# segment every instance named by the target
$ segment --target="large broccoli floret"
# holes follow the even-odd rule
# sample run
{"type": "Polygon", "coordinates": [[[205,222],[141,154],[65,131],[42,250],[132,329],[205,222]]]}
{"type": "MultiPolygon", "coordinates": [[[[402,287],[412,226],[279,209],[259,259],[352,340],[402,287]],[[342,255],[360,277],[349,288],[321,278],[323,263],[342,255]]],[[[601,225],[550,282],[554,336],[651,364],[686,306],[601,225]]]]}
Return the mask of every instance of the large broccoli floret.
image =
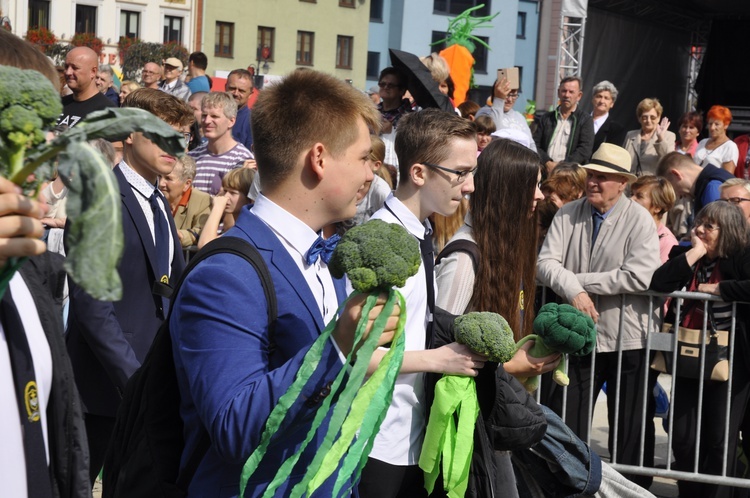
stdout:
{"type": "Polygon", "coordinates": [[[408,278],[416,274],[421,263],[421,254],[417,240],[400,225],[388,223],[381,220],[371,220],[366,223],[349,230],[338,244],[329,263],[330,273],[337,278],[341,278],[345,273],[349,278],[354,289],[360,292],[367,293],[375,289],[386,289],[403,286],[408,278]]]}
{"type": "Polygon", "coordinates": [[[0,66],[0,164],[4,176],[11,178],[22,169],[26,150],[45,141],[43,130],[52,129],[62,110],[59,94],[49,80],[37,71],[20,69],[8,66],[0,66]]]}
{"type": "MultiPolygon", "coordinates": [[[[584,356],[591,353],[596,344],[596,331],[594,323],[590,316],[567,304],[547,303],[539,311],[533,325],[534,334],[529,335],[520,340],[516,346],[519,347],[529,340],[535,340],[534,346],[528,351],[529,356],[539,358],[555,353],[571,354],[578,356],[584,356]]],[[[553,373],[553,379],[560,385],[565,386],[569,385],[569,379],[565,373],[564,355],[553,373]]],[[[532,377],[527,379],[520,379],[530,392],[538,387],[538,377],[532,377]]]]}
{"type": "Polygon", "coordinates": [[[472,312],[458,317],[454,320],[454,332],[456,342],[465,345],[475,352],[488,356],[490,362],[504,363],[510,360],[516,351],[513,333],[507,321],[499,314],[488,312],[472,312]]]}

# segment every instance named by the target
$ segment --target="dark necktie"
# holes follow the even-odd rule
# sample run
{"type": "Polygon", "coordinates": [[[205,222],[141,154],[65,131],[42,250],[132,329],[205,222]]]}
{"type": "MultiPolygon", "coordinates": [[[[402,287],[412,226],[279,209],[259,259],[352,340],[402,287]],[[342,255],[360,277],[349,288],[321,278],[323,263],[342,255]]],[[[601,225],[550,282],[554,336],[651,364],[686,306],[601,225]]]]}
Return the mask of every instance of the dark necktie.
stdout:
{"type": "Polygon", "coordinates": [[[425,233],[424,237],[420,242],[420,249],[425,271],[427,292],[428,308],[431,315],[434,311],[435,300],[434,279],[434,270],[435,262],[434,247],[432,239],[432,230],[429,228],[425,228],[425,233]]]}
{"type": "Polygon", "coordinates": [[[604,216],[596,211],[593,215],[593,229],[591,246],[593,247],[597,238],[602,224],[604,220],[604,216]]]}
{"type": "Polygon", "coordinates": [[[149,199],[150,204],[153,212],[155,240],[155,253],[157,261],[157,270],[156,281],[169,285],[170,263],[170,252],[169,248],[170,234],[170,227],[159,205],[164,202],[157,189],[155,189],[149,199]]]}
{"type": "Polygon", "coordinates": [[[305,258],[308,266],[313,265],[319,257],[327,264],[328,264],[335,248],[341,237],[337,234],[335,234],[326,240],[319,236],[307,252],[305,258]]]}
{"type": "Polygon", "coordinates": [[[43,497],[52,496],[52,492],[43,434],[37,383],[35,377],[33,360],[24,328],[17,310],[12,300],[11,292],[8,288],[0,303],[0,318],[6,338],[11,364],[16,395],[18,402],[23,438],[28,493],[28,497],[43,497]]]}

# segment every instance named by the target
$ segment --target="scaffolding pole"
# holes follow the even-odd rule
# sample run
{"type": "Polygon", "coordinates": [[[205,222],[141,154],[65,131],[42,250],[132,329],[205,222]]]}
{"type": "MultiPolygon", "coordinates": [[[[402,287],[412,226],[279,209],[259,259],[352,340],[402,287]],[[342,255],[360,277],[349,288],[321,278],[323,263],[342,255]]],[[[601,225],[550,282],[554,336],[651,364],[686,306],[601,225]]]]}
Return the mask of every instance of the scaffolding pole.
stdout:
{"type": "Polygon", "coordinates": [[[581,77],[585,26],[586,17],[573,17],[561,16],[560,25],[560,44],[558,54],[558,69],[556,73],[555,88],[559,88],[560,81],[566,77],[573,76],[581,77]]]}

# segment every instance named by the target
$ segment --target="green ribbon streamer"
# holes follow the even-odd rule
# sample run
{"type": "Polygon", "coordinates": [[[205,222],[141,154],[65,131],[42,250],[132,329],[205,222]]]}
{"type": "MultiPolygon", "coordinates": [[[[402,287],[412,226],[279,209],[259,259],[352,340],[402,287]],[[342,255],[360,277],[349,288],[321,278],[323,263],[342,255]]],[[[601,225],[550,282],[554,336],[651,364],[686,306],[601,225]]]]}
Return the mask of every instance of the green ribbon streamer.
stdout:
{"type": "MultiPolygon", "coordinates": [[[[326,436],[313,461],[308,467],[303,480],[294,487],[290,496],[299,497],[306,491],[311,494],[337,469],[342,454],[347,450],[358,427],[367,432],[377,433],[391,399],[396,377],[402,363],[405,341],[403,330],[406,316],[404,299],[397,290],[391,289],[388,300],[374,323],[371,331],[357,353],[357,359],[333,411],[326,436]],[[397,299],[400,303],[402,310],[393,341],[394,345],[363,388],[362,383],[371,357],[397,299]],[[339,432],[343,432],[338,441],[334,438],[339,432]],[[368,394],[368,385],[375,386],[369,390],[376,392],[368,394]],[[377,376],[380,382],[370,382],[377,376]],[[329,451],[333,446],[334,454],[330,456],[329,451]]],[[[259,445],[247,460],[242,471],[240,485],[240,496],[244,496],[248,480],[257,469],[273,436],[278,432],[288,412],[319,364],[323,350],[336,324],[335,318],[327,326],[304,357],[302,365],[293,383],[274,408],[267,422],[259,445]]],[[[262,497],[273,497],[278,487],[287,481],[293,468],[329,413],[334,396],[327,396],[317,410],[314,419],[305,439],[295,453],[283,462],[262,497]]],[[[346,457],[356,456],[356,461],[349,465],[344,464],[337,477],[337,483],[341,480],[343,485],[356,469],[356,481],[372,444],[367,449],[364,455],[351,453],[356,449],[356,442],[346,457]]],[[[362,316],[367,317],[377,301],[377,294],[369,294],[363,307],[362,316]]],[[[331,392],[338,392],[346,374],[346,369],[341,369],[331,386],[331,392]]],[[[355,344],[360,342],[367,324],[367,318],[360,320],[355,333],[355,344]]],[[[350,352],[346,361],[351,362],[354,352],[350,352]]],[[[344,308],[343,303],[338,312],[344,308]]]]}
{"type": "Polygon", "coordinates": [[[428,493],[432,493],[440,471],[440,462],[442,458],[443,479],[445,490],[450,498],[463,498],[467,489],[474,440],[473,435],[479,411],[475,380],[471,377],[463,377],[452,375],[446,375],[437,382],[435,389],[435,395],[419,461],[419,466],[425,473],[425,487],[428,493]],[[458,417],[458,424],[454,418],[454,412],[458,417]]]}

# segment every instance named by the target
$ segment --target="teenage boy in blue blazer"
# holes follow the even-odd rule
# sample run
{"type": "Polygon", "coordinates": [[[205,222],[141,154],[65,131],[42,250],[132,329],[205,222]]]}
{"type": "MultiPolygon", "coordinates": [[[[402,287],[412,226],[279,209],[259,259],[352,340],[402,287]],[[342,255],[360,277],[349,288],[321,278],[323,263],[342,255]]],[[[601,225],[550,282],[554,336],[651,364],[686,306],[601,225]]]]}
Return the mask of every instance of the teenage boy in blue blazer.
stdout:
{"type": "MultiPolygon", "coordinates": [[[[211,446],[198,467],[189,487],[189,496],[212,497],[238,496],[241,467],[257,446],[270,411],[292,383],[305,354],[345,298],[342,282],[334,280],[322,258],[308,264],[306,256],[324,226],[355,215],[358,189],[373,177],[367,161],[371,149],[370,132],[378,130],[380,117],[368,97],[344,82],[313,70],[299,70],[262,92],[254,108],[252,127],[261,192],[252,208],[241,213],[235,226],[225,234],[253,243],[265,260],[275,287],[279,315],[270,334],[266,302],[257,271],[238,256],[219,254],[204,261],[191,272],[175,300],[170,324],[186,439],[182,467],[195,451],[203,426],[210,434],[211,446]]],[[[248,484],[245,496],[260,496],[284,460],[298,449],[322,400],[331,393],[330,384],[345,364],[343,358],[353,347],[354,327],[360,316],[363,299],[349,301],[310,381],[286,416],[288,421],[269,447],[262,464],[248,484]]],[[[277,496],[286,496],[303,475],[323,437],[313,439],[277,496]]],[[[399,311],[395,309],[381,343],[390,341],[399,311]]],[[[332,483],[330,478],[314,496],[331,496],[332,483]]]]}

